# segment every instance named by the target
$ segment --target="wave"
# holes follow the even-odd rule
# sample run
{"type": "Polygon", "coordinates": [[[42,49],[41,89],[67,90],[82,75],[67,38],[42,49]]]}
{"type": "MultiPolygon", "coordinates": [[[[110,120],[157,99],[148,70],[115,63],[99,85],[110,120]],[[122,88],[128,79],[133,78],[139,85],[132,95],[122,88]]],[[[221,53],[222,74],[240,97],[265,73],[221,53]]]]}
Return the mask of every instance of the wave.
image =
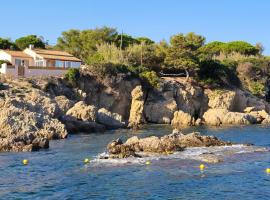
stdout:
{"type": "Polygon", "coordinates": [[[206,154],[208,155],[212,155],[224,158],[234,155],[261,152],[269,152],[270,149],[268,148],[253,146],[249,146],[241,144],[236,145],[226,146],[204,147],[193,147],[187,148],[183,151],[178,151],[168,155],[159,154],[151,153],[153,154],[140,153],[140,158],[136,157],[132,157],[119,159],[102,159],[102,157],[106,157],[108,153],[104,152],[96,156],[91,162],[91,166],[104,166],[139,165],[145,165],[146,161],[153,161],[169,159],[193,160],[202,161],[202,156],[206,154]]]}

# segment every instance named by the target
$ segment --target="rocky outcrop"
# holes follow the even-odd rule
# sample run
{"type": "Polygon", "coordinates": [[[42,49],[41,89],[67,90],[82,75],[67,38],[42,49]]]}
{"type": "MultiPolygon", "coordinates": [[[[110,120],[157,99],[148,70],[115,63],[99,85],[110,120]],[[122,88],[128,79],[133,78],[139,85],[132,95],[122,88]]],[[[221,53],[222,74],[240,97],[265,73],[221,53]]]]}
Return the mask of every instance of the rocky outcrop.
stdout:
{"type": "Polygon", "coordinates": [[[5,101],[1,101],[0,120],[0,151],[30,151],[37,150],[41,148],[48,148],[49,144],[48,139],[62,139],[67,137],[67,132],[64,125],[58,120],[53,118],[49,115],[42,113],[42,114],[32,111],[36,109],[29,109],[29,105],[22,101],[14,99],[6,99],[5,101]]]}
{"type": "Polygon", "coordinates": [[[68,132],[72,134],[79,133],[88,133],[99,132],[103,132],[107,129],[106,128],[105,126],[92,121],[83,121],[70,116],[63,116],[61,119],[62,121],[65,125],[68,132]]]}
{"type": "Polygon", "coordinates": [[[198,133],[191,133],[186,135],[175,133],[161,137],[152,136],[145,138],[141,138],[141,139],[136,136],[130,138],[124,143],[120,140],[115,140],[110,143],[107,147],[108,148],[109,158],[125,158],[131,156],[141,156],[140,152],[141,153],[150,153],[167,154],[176,151],[181,151],[188,147],[201,147],[218,146],[231,145],[232,143],[219,140],[215,137],[211,136],[203,136],[198,133]]]}
{"type": "Polygon", "coordinates": [[[176,111],[174,114],[174,115],[173,119],[171,123],[174,128],[180,129],[184,127],[189,126],[195,125],[195,121],[193,117],[188,113],[186,113],[180,110],[181,111],[176,111]]]}
{"type": "Polygon", "coordinates": [[[97,109],[95,106],[90,105],[86,105],[83,101],[79,101],[71,108],[66,112],[66,115],[69,116],[73,117],[79,120],[86,121],[94,122],[96,121],[97,109]]]}
{"type": "Polygon", "coordinates": [[[162,100],[154,102],[147,102],[147,104],[145,106],[145,116],[148,122],[162,124],[169,124],[171,121],[173,117],[174,112],[177,110],[177,105],[174,99],[168,99],[170,100],[163,99],[165,100],[162,100]]]}
{"type": "Polygon", "coordinates": [[[123,128],[127,126],[126,122],[122,119],[122,116],[117,113],[113,113],[104,108],[102,108],[98,110],[97,115],[97,122],[105,126],[110,129],[110,128],[114,129],[115,128],[123,128]]]}
{"type": "Polygon", "coordinates": [[[256,119],[251,115],[245,113],[233,112],[228,112],[224,117],[222,121],[222,124],[229,124],[238,125],[236,124],[243,125],[252,124],[256,123],[256,119]]]}
{"type": "Polygon", "coordinates": [[[144,114],[143,116],[144,106],[144,94],[142,88],[142,86],[138,86],[134,88],[131,93],[132,99],[131,107],[130,111],[129,122],[128,126],[132,128],[136,128],[140,126],[141,124],[145,123],[144,114]]]}
{"type": "Polygon", "coordinates": [[[65,114],[70,108],[74,106],[75,102],[74,104],[74,101],[70,100],[65,96],[61,95],[63,96],[56,96],[54,99],[56,103],[59,108],[61,113],[60,112],[60,116],[66,115],[65,114]]]}
{"type": "Polygon", "coordinates": [[[212,90],[207,90],[206,92],[208,96],[209,100],[208,104],[209,108],[215,109],[219,109],[234,110],[234,104],[236,93],[237,92],[232,91],[220,90],[216,90],[210,91],[212,90]]]}
{"type": "Polygon", "coordinates": [[[222,124],[227,125],[231,125],[229,124],[235,125],[239,124],[240,125],[251,124],[256,123],[256,119],[255,117],[251,115],[246,113],[232,112],[229,111],[225,109],[209,109],[208,111],[204,113],[203,118],[205,124],[208,125],[215,126],[219,126],[222,124]]]}
{"type": "Polygon", "coordinates": [[[208,97],[204,94],[204,90],[201,87],[187,83],[184,85],[181,84],[177,86],[175,98],[178,106],[178,109],[190,114],[192,117],[197,118],[202,116],[204,112],[208,109],[208,104],[207,106],[208,101],[208,97]]]}
{"type": "Polygon", "coordinates": [[[123,120],[128,121],[130,115],[130,111],[132,99],[131,92],[137,86],[142,84],[139,79],[127,74],[118,74],[114,76],[108,76],[100,78],[89,72],[83,72],[78,83],[78,87],[85,95],[85,100],[86,104],[95,106],[98,108],[104,108],[109,111],[113,113],[117,113],[122,116],[123,120]]]}
{"type": "Polygon", "coordinates": [[[225,116],[229,111],[226,109],[210,109],[206,111],[203,116],[203,120],[206,125],[214,126],[218,126],[222,124],[223,119],[225,116]]]}

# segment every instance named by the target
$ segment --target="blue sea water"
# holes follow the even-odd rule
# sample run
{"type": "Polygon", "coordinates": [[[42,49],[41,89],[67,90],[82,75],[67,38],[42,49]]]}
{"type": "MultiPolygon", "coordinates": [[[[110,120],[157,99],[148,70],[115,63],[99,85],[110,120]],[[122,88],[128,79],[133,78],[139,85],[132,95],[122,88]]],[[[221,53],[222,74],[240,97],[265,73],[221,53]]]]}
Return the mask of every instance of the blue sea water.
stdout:
{"type": "MultiPolygon", "coordinates": [[[[127,162],[118,161],[110,162],[103,162],[96,157],[106,150],[106,146],[111,140],[119,137],[123,139],[136,135],[142,137],[152,135],[165,135],[171,132],[170,127],[153,125],[139,131],[121,130],[109,131],[103,134],[86,134],[72,135],[66,140],[51,141],[50,149],[37,152],[17,153],[0,153],[0,199],[73,199],[77,200],[84,199],[187,199],[239,199],[270,199],[270,175],[265,173],[265,169],[270,166],[270,152],[256,152],[252,153],[243,151],[237,154],[227,156],[224,162],[216,164],[206,164],[207,168],[202,172],[198,168],[200,161],[194,160],[190,157],[179,156],[175,157],[164,157],[151,160],[151,165],[145,165],[143,161],[138,162],[134,159],[127,162]],[[28,159],[30,163],[26,166],[22,165],[22,159],[28,159]],[[83,163],[84,157],[93,160],[88,164],[83,163]]],[[[244,127],[208,128],[203,127],[184,130],[188,132],[195,130],[207,135],[214,135],[224,140],[228,140],[239,143],[252,143],[256,146],[266,147],[270,148],[270,127],[260,126],[246,126],[244,127]]]]}

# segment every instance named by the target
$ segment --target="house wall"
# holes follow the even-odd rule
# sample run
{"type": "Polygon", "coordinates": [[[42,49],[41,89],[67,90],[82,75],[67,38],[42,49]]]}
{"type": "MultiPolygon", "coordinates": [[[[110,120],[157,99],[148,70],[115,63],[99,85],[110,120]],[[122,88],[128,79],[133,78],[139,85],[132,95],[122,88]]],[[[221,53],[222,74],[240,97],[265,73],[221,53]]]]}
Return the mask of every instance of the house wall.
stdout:
{"type": "Polygon", "coordinates": [[[11,55],[10,55],[3,51],[0,51],[0,60],[6,60],[12,63],[12,59],[11,55]]]}
{"type": "Polygon", "coordinates": [[[5,63],[1,65],[0,72],[2,74],[4,74],[8,76],[13,76],[11,77],[17,78],[18,76],[18,68],[14,66],[7,65],[6,63],[5,63]]]}
{"type": "Polygon", "coordinates": [[[11,60],[12,65],[15,65],[15,59],[18,59],[28,61],[29,65],[29,66],[33,66],[34,62],[35,61],[31,58],[27,58],[17,57],[12,57],[11,60]]]}
{"type": "Polygon", "coordinates": [[[55,76],[61,76],[65,75],[65,74],[67,71],[67,69],[58,68],[60,69],[45,67],[29,67],[25,69],[25,77],[38,77],[55,76]]]}

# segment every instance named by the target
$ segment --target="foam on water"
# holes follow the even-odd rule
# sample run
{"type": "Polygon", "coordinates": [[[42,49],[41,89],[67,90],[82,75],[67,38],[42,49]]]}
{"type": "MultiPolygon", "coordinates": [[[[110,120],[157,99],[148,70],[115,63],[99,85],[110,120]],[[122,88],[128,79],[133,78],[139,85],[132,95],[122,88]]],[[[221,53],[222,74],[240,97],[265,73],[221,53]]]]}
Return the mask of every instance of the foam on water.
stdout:
{"type": "Polygon", "coordinates": [[[269,149],[260,147],[243,145],[244,144],[240,144],[236,145],[228,146],[204,147],[195,147],[187,148],[183,151],[174,152],[174,153],[168,155],[158,154],[144,155],[146,154],[141,153],[139,154],[143,157],[139,158],[132,157],[120,159],[102,159],[100,158],[109,155],[105,152],[104,152],[98,155],[92,160],[91,165],[92,166],[108,166],[131,165],[145,165],[146,160],[147,161],[162,160],[168,159],[201,160],[200,156],[204,154],[213,154],[218,156],[225,157],[232,156],[236,154],[252,153],[259,152],[264,152],[269,151],[269,149]]]}

